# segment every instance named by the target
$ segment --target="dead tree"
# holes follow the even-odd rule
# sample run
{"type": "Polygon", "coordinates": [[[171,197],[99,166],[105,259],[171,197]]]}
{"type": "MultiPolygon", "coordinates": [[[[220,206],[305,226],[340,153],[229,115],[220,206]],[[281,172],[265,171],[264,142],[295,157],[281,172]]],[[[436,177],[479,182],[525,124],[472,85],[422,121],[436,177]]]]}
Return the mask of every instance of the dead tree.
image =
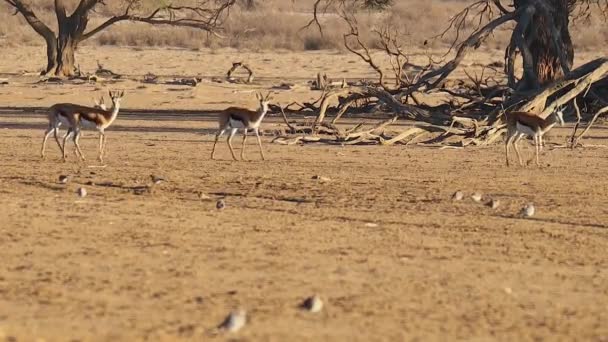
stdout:
{"type": "Polygon", "coordinates": [[[47,49],[47,65],[42,74],[51,74],[59,76],[73,76],[75,69],[75,58],[74,54],[80,43],[88,39],[116,23],[123,21],[140,22],[155,25],[165,25],[187,27],[215,33],[220,29],[223,20],[229,8],[235,4],[237,0],[203,0],[192,6],[180,6],[165,2],[161,2],[155,7],[150,8],[141,0],[128,0],[107,6],[114,14],[93,29],[88,27],[90,15],[101,6],[106,6],[106,2],[102,0],[80,0],[74,8],[69,8],[72,2],[65,0],[54,0],[54,9],[58,24],[58,29],[55,33],[49,26],[39,19],[28,0],[3,0],[8,6],[13,8],[16,14],[21,14],[29,25],[45,40],[47,49]]]}
{"type": "MultiPolygon", "coordinates": [[[[345,45],[348,50],[359,57],[379,74],[375,87],[355,88],[340,91],[348,98],[375,97],[383,104],[394,104],[387,107],[398,112],[407,113],[416,120],[436,124],[443,122],[446,108],[430,108],[416,100],[416,94],[441,91],[466,101],[464,105],[451,101],[447,104],[447,111],[461,115],[453,119],[458,123],[475,121],[474,130],[466,133],[467,144],[483,144],[493,141],[502,133],[501,122],[503,108],[525,109],[545,117],[557,106],[581,97],[606,102],[599,95],[608,83],[604,60],[594,61],[576,70],[571,70],[574,56],[574,51],[569,29],[571,19],[593,11],[602,12],[605,19],[608,12],[608,0],[477,0],[452,17],[445,32],[455,31],[459,39],[464,29],[474,23],[473,31],[467,38],[454,40],[455,56],[447,62],[438,63],[429,58],[429,65],[419,68],[420,72],[411,78],[403,73],[407,60],[407,52],[397,43],[396,34],[389,29],[377,31],[383,48],[391,63],[396,82],[394,87],[386,83],[386,71],[373,59],[369,49],[360,39],[356,20],[357,10],[363,7],[363,0],[316,0],[313,10],[313,18],[308,26],[315,24],[322,29],[318,14],[331,8],[343,18],[350,30],[345,35],[345,45]],[[498,28],[510,22],[514,24],[510,42],[505,51],[505,81],[495,79],[490,85],[483,76],[469,76],[474,85],[470,90],[450,89],[446,87],[447,78],[456,70],[471,51],[478,48],[498,28]],[[517,58],[521,58],[523,71],[519,76],[514,68],[517,58]],[[424,110],[428,115],[410,115],[424,110]],[[407,105],[407,111],[395,104],[407,105]],[[480,113],[482,117],[472,117],[480,113]],[[385,94],[379,93],[380,88],[385,94]]],[[[321,124],[327,109],[327,101],[322,101],[316,125],[321,124]]],[[[339,115],[343,114],[343,107],[338,110],[339,115]]]]}
{"type": "Polygon", "coordinates": [[[513,4],[516,10],[522,9],[512,36],[511,42],[506,50],[506,64],[510,67],[509,74],[510,85],[516,89],[521,91],[537,89],[565,76],[571,69],[574,57],[574,51],[569,29],[570,16],[578,2],[571,0],[515,0],[513,4]],[[524,65],[524,74],[516,85],[513,73],[514,56],[516,51],[521,52],[524,65]]]}

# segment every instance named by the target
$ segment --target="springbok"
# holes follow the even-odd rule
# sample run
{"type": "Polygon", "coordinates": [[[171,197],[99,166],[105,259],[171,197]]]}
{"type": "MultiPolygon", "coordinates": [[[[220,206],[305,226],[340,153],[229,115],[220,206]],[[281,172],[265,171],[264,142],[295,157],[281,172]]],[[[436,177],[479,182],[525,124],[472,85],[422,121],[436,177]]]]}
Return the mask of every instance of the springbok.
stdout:
{"type": "Polygon", "coordinates": [[[507,125],[507,136],[505,148],[506,160],[506,165],[509,166],[509,145],[512,144],[516,152],[520,165],[523,166],[523,162],[517,146],[517,144],[523,136],[527,136],[532,137],[535,143],[536,159],[537,166],[540,166],[539,159],[539,155],[543,142],[543,136],[558,123],[562,126],[564,125],[563,112],[561,107],[544,119],[533,113],[525,112],[511,112],[505,113],[507,125]]]}
{"type": "Polygon", "coordinates": [[[230,151],[234,160],[238,160],[234,152],[231,142],[234,136],[239,129],[243,129],[243,138],[241,154],[241,159],[245,160],[244,154],[247,135],[249,129],[253,130],[256,135],[262,160],[265,160],[264,153],[262,147],[261,139],[259,135],[259,127],[264,117],[268,111],[271,98],[269,92],[265,97],[260,93],[256,93],[256,97],[259,102],[259,109],[255,111],[246,108],[238,107],[230,107],[220,112],[218,117],[219,129],[216,135],[211,155],[211,159],[215,159],[215,151],[218,140],[228,129],[230,132],[227,141],[230,151]]]}
{"type": "Polygon", "coordinates": [[[45,159],[45,149],[47,140],[52,132],[56,141],[61,151],[64,162],[67,158],[66,145],[67,139],[72,136],[78,154],[83,162],[86,160],[80,148],[79,143],[81,132],[81,128],[94,127],[99,131],[99,153],[98,160],[103,163],[103,154],[105,146],[105,129],[113,123],[117,116],[119,111],[121,98],[124,96],[124,92],[110,91],[109,94],[112,101],[112,108],[109,110],[103,109],[105,105],[96,102],[96,107],[90,107],[67,103],[61,103],[51,106],[48,115],[49,124],[44,137],[41,150],[41,157],[45,159]],[[63,145],[59,142],[58,135],[59,127],[62,125],[68,126],[68,130],[63,139],[63,145]]]}
{"type": "Polygon", "coordinates": [[[107,110],[107,106],[105,104],[105,100],[103,96],[98,99],[94,98],[93,100],[95,104],[94,105],[95,108],[99,108],[105,110],[107,110]]]}
{"type": "MultiPolygon", "coordinates": [[[[99,109],[107,110],[107,106],[105,104],[105,100],[103,96],[102,95],[99,99],[95,98],[93,98],[94,106],[96,108],[101,108],[99,109]]],[[[62,142],[69,133],[69,131],[66,131],[66,132],[62,138],[62,142]]],[[[73,149],[74,154],[78,157],[77,151],[75,147],[74,146],[74,151],[73,149]]],[[[65,147],[65,142],[63,147],[64,149],[65,147]]]]}

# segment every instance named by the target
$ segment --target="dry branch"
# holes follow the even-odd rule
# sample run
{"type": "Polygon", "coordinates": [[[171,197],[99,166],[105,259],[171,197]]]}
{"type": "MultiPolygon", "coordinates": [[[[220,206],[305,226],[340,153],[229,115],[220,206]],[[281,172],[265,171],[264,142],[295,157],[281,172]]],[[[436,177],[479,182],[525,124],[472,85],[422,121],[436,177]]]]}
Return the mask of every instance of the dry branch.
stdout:
{"type": "MultiPolygon", "coordinates": [[[[346,141],[359,138],[368,136],[375,132],[379,131],[383,131],[388,126],[396,122],[399,116],[395,116],[395,117],[379,123],[370,129],[364,131],[350,132],[343,133],[339,131],[337,133],[337,140],[342,141],[346,141]]],[[[373,135],[378,135],[377,133],[373,135]]]]}
{"type": "Polygon", "coordinates": [[[479,129],[479,125],[478,121],[472,118],[453,116],[452,121],[450,125],[446,131],[445,134],[452,132],[452,130],[455,124],[458,123],[465,126],[473,126],[474,128],[474,136],[477,136],[478,134],[479,129]]]}
{"type": "MultiPolygon", "coordinates": [[[[396,77],[396,83],[392,90],[386,83],[385,72],[372,57],[371,49],[363,43],[355,16],[356,0],[316,0],[313,23],[319,24],[317,14],[321,4],[333,4],[338,6],[334,9],[348,25],[349,30],[344,36],[344,47],[364,61],[379,75],[375,85],[364,84],[328,91],[322,98],[312,132],[317,133],[317,128],[323,125],[330,103],[339,97],[345,97],[332,111],[337,113],[331,124],[336,123],[345,112],[362,100],[377,102],[378,108],[393,113],[398,117],[436,125],[450,126],[447,128],[432,126],[444,133],[435,141],[447,141],[447,137],[457,135],[462,146],[491,144],[500,138],[505,131],[505,126],[501,121],[501,108],[539,113],[544,119],[558,107],[578,98],[590,99],[595,98],[596,103],[603,100],[602,86],[598,85],[599,80],[608,82],[608,59],[597,60],[571,71],[571,44],[569,34],[563,25],[577,0],[558,2],[566,5],[566,12],[555,1],[543,0],[521,0],[512,2],[515,10],[510,11],[498,0],[479,0],[452,18],[450,24],[458,37],[471,20],[466,17],[473,13],[479,22],[473,24],[474,32],[460,44],[453,59],[436,69],[432,69],[433,60],[412,79],[404,72],[409,58],[396,41],[398,33],[389,27],[373,31],[378,35],[381,49],[386,55],[396,77]],[[510,21],[516,22],[505,56],[504,68],[508,78],[507,82],[490,77],[467,75],[474,85],[459,85],[457,89],[444,87],[448,77],[461,63],[471,50],[478,48],[494,30],[510,21]],[[464,100],[456,101],[451,100],[444,104],[432,107],[420,102],[414,95],[439,90],[464,100]],[[522,55],[523,75],[519,81],[515,74],[515,62],[518,52],[522,55]],[[464,126],[457,131],[453,128],[456,123],[464,126]]],[[[337,138],[346,144],[377,142],[391,144],[425,134],[429,130],[419,127],[411,128],[388,140],[375,130],[362,130],[360,125],[344,132],[338,131],[337,138]]],[[[320,74],[316,84],[322,85],[320,74]]]]}
{"type": "Polygon", "coordinates": [[[427,131],[422,129],[418,127],[414,127],[400,133],[396,136],[387,140],[381,140],[380,142],[382,145],[389,146],[401,141],[413,135],[421,133],[427,133],[427,131]]]}
{"type": "Polygon", "coordinates": [[[326,95],[321,102],[319,113],[315,122],[318,126],[324,119],[331,100],[339,96],[343,96],[348,95],[353,96],[357,95],[361,97],[374,97],[389,107],[400,117],[435,124],[447,124],[452,119],[448,114],[438,113],[432,113],[419,107],[402,103],[389,93],[383,89],[371,86],[363,86],[359,87],[352,87],[330,91],[326,95]]]}
{"type": "Polygon", "coordinates": [[[400,95],[403,96],[410,94],[426,85],[429,88],[434,88],[440,85],[443,80],[455,70],[465,57],[469,53],[471,49],[475,49],[479,47],[484,40],[499,26],[509,21],[516,19],[521,12],[521,8],[519,10],[506,14],[498,18],[493,20],[474,33],[461,44],[455,58],[440,68],[429,72],[420,77],[420,79],[417,83],[410,87],[405,89],[400,95]]]}
{"type": "Polygon", "coordinates": [[[254,74],[251,68],[247,65],[242,62],[234,62],[231,68],[228,70],[226,78],[229,82],[234,82],[238,80],[234,78],[233,79],[232,75],[238,68],[242,68],[246,70],[248,73],[248,77],[245,83],[252,83],[254,78],[254,74]]]}
{"type": "Polygon", "coordinates": [[[356,93],[351,95],[344,100],[339,110],[336,115],[332,121],[332,124],[336,124],[336,123],[349,108],[358,101],[366,98],[366,96],[365,95],[356,93]]]}
{"type": "Polygon", "coordinates": [[[608,76],[608,59],[606,58],[595,60],[601,63],[597,68],[586,75],[575,80],[575,86],[565,94],[556,99],[539,114],[540,117],[545,118],[558,108],[566,104],[581,94],[594,83],[599,81],[608,76]]]}
{"type": "Polygon", "coordinates": [[[576,134],[581,121],[581,115],[579,107],[577,103],[576,98],[573,102],[575,110],[576,115],[577,117],[577,121],[573,129],[573,131],[570,139],[571,147],[574,147],[576,134]]]}
{"type": "Polygon", "coordinates": [[[577,146],[579,142],[582,138],[589,130],[591,127],[595,122],[599,116],[607,112],[608,112],[608,106],[602,108],[596,112],[592,119],[586,127],[584,131],[572,142],[572,146],[577,146]]]}

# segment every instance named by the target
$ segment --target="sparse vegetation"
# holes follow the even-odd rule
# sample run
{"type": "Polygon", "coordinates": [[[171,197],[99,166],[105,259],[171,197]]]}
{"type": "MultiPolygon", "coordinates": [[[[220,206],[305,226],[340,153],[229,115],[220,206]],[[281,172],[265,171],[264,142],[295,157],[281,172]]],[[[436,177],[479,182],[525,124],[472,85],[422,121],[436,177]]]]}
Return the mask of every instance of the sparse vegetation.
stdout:
{"type": "MultiPolygon", "coordinates": [[[[310,19],[311,1],[286,1],[270,0],[256,3],[254,7],[243,6],[233,9],[225,24],[224,38],[215,37],[204,32],[186,28],[160,28],[142,24],[116,24],[83,44],[123,46],[201,48],[218,48],[227,47],[257,51],[262,50],[285,49],[295,51],[329,49],[343,50],[342,33],[346,31],[346,26],[330,14],[322,18],[326,29],[322,37],[313,27],[306,30],[300,30],[310,19]]],[[[462,7],[463,3],[455,0],[438,2],[409,0],[394,0],[390,11],[362,13],[359,22],[362,31],[367,31],[389,20],[399,25],[401,30],[409,33],[408,38],[412,44],[419,46],[428,39],[431,48],[443,47],[451,43],[453,36],[449,35],[435,39],[429,39],[445,29],[445,22],[462,7]]],[[[605,47],[608,43],[608,25],[598,18],[593,17],[573,23],[572,32],[575,48],[579,50],[591,50],[605,47]]],[[[0,37],[5,37],[1,41],[8,46],[31,45],[39,45],[43,43],[35,32],[28,27],[21,16],[13,16],[5,5],[0,5],[8,10],[0,12],[0,37]]],[[[53,29],[57,28],[53,10],[48,1],[32,0],[33,7],[43,22],[53,29]]],[[[508,40],[508,32],[499,31],[486,43],[489,48],[502,49],[508,40]]],[[[91,25],[100,24],[105,16],[105,11],[90,16],[91,25]]],[[[380,47],[378,39],[372,35],[366,35],[367,43],[372,47],[380,47]]],[[[243,1],[244,6],[249,2],[243,1]]]]}
{"type": "Polygon", "coordinates": [[[151,25],[189,28],[215,34],[221,27],[225,18],[231,7],[235,6],[235,0],[203,0],[193,3],[186,1],[178,1],[174,3],[152,3],[141,0],[118,1],[107,4],[102,0],[57,0],[45,2],[31,2],[27,0],[4,0],[3,4],[13,11],[15,15],[19,14],[25,22],[20,24],[29,28],[44,40],[46,47],[47,65],[43,71],[42,75],[73,76],[76,72],[75,51],[82,42],[88,40],[118,23],[143,23],[151,25]],[[43,21],[39,16],[49,13],[49,8],[43,8],[40,12],[35,9],[36,4],[52,8],[57,25],[53,28],[43,21]],[[96,13],[101,14],[96,22],[90,22],[91,17],[96,13]]]}
{"type": "Polygon", "coordinates": [[[31,14],[1,16],[0,47],[4,60],[0,67],[0,159],[3,163],[0,179],[0,243],[3,247],[0,286],[0,313],[0,341],[161,340],[364,340],[601,340],[607,336],[604,318],[608,294],[605,290],[608,241],[607,187],[606,126],[581,139],[608,109],[608,58],[594,53],[571,53],[582,44],[595,49],[598,43],[575,36],[584,29],[599,38],[606,28],[581,23],[572,40],[571,7],[576,1],[599,1],[608,15],[608,0],[107,0],[108,6],[134,4],[166,7],[168,3],[229,4],[232,12],[215,36],[191,28],[147,25],[125,20],[93,35],[55,11],[63,4],[90,3],[98,10],[74,18],[94,28],[113,19],[100,0],[0,0],[14,6],[27,1],[46,23],[33,22],[31,14]],[[56,25],[91,38],[79,54],[74,77],[56,77],[37,73],[45,47],[29,27],[45,29],[60,46],[62,36],[56,25]],[[567,106],[575,108],[577,123],[561,128],[567,106]],[[84,160],[85,151],[98,150],[98,162],[84,160]],[[515,149],[518,165],[509,167],[509,145],[515,149]],[[525,136],[534,136],[534,154],[524,147],[525,136]],[[507,146],[495,144],[507,130],[507,146]],[[32,156],[41,139],[40,159],[32,156]]]}

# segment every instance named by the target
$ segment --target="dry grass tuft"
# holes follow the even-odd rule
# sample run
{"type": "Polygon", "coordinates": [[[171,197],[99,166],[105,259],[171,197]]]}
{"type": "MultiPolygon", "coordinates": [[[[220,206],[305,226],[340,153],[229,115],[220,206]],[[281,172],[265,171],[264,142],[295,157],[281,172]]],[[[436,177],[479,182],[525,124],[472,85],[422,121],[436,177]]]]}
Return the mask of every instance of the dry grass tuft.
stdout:
{"type": "MultiPolygon", "coordinates": [[[[121,23],[114,25],[91,39],[85,44],[149,47],[177,47],[194,49],[231,47],[236,49],[256,51],[285,49],[294,51],[334,49],[343,50],[343,34],[348,29],[338,17],[330,14],[322,18],[325,28],[323,36],[313,27],[302,31],[302,27],[311,19],[312,0],[292,1],[269,0],[262,2],[252,10],[241,8],[233,10],[225,26],[224,40],[203,32],[186,28],[156,27],[145,24],[121,23]]],[[[436,39],[428,39],[439,34],[446,27],[449,17],[466,5],[466,1],[453,0],[431,1],[405,0],[395,0],[392,10],[383,12],[371,11],[363,13],[358,17],[362,37],[370,47],[379,47],[377,39],[371,31],[389,23],[401,32],[404,45],[419,46],[427,39],[431,48],[440,48],[448,46],[454,38],[453,33],[436,39]]],[[[0,14],[0,44],[7,46],[32,45],[42,45],[43,41],[25,22],[22,17],[3,10],[0,14]]],[[[608,26],[598,18],[594,18],[588,22],[580,22],[573,25],[572,33],[576,48],[584,50],[603,49],[608,41],[608,26]]],[[[57,25],[53,15],[53,4],[51,0],[33,0],[33,6],[40,19],[53,28],[57,25]]],[[[510,32],[506,29],[497,32],[486,44],[487,48],[502,49],[506,46],[510,32]]],[[[103,9],[91,18],[90,27],[100,23],[110,12],[103,9]]],[[[6,4],[0,4],[0,8],[7,8],[6,4]]]]}

